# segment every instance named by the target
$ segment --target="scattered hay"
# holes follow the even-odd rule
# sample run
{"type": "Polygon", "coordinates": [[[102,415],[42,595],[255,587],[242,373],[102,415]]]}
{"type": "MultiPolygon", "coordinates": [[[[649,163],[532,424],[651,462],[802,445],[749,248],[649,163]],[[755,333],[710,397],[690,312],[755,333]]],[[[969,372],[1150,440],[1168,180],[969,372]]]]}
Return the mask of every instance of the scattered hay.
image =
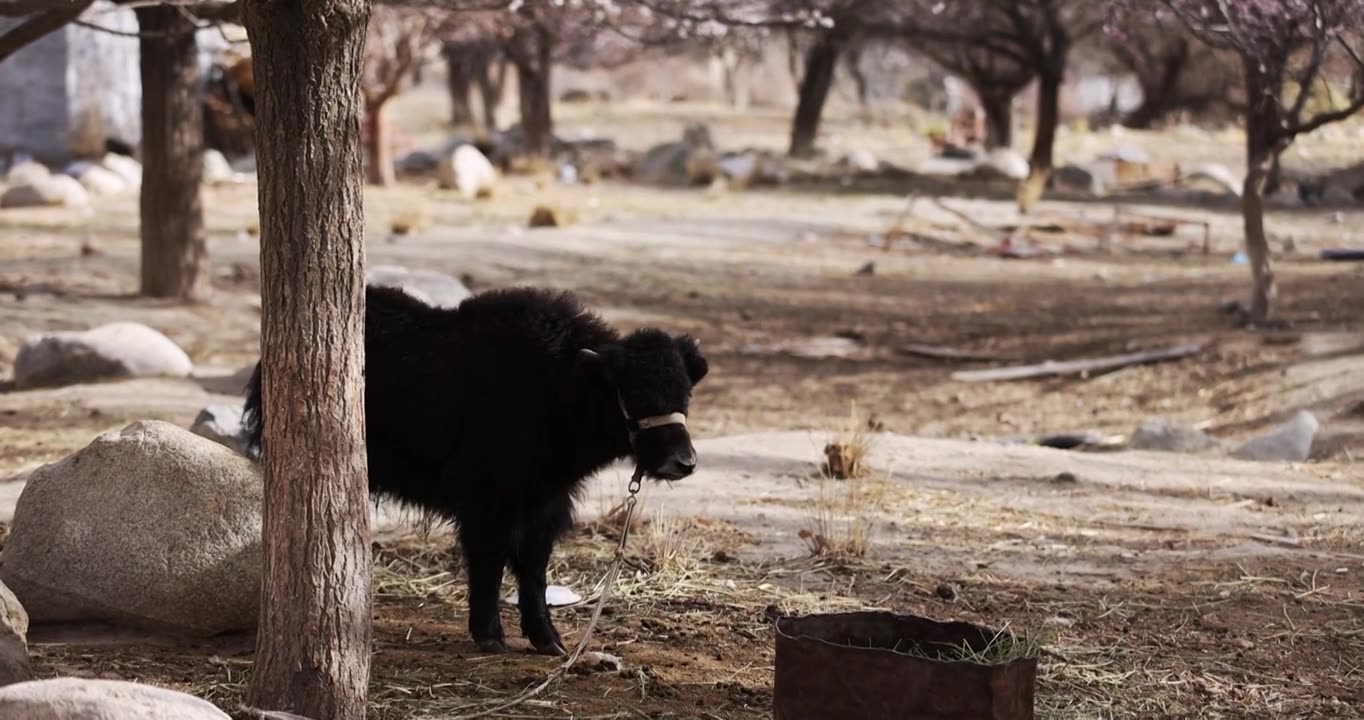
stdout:
{"type": "Polygon", "coordinates": [[[824,477],[818,480],[818,491],[810,521],[810,527],[799,530],[799,536],[806,544],[812,556],[828,558],[862,558],[867,556],[876,521],[886,508],[888,477],[872,479],[867,478],[836,481],[824,477]]]}

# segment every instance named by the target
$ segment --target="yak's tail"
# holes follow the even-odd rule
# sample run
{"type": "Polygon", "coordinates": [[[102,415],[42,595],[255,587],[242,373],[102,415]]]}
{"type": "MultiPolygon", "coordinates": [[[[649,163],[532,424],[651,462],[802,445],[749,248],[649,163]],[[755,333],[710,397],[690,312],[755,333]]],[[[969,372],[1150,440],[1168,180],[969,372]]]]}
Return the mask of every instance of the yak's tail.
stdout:
{"type": "Polygon", "coordinates": [[[263,432],[263,411],[261,391],[261,367],[258,361],[246,388],[246,401],[242,418],[243,426],[247,436],[247,456],[253,459],[259,459],[261,455],[263,432]]]}

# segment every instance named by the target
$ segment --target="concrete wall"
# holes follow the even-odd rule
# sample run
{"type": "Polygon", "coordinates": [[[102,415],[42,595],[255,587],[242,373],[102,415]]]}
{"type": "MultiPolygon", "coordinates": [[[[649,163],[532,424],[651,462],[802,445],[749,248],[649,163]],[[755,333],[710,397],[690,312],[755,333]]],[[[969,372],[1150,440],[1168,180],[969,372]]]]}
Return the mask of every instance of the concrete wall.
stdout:
{"type": "MultiPolygon", "coordinates": [[[[72,25],[47,36],[0,62],[0,144],[0,154],[25,153],[48,163],[62,163],[74,157],[102,154],[105,137],[113,137],[134,144],[141,140],[140,89],[137,40],[72,25]]],[[[137,28],[134,13],[100,0],[82,17],[90,22],[119,31],[134,32],[137,28]]],[[[0,31],[16,25],[17,20],[3,20],[0,31]]]]}

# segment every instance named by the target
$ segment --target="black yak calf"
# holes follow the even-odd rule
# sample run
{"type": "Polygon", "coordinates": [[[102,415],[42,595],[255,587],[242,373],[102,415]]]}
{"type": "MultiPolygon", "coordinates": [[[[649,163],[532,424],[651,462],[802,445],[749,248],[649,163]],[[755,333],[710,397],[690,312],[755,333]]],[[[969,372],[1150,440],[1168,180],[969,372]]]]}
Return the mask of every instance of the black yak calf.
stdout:
{"type": "MultiPolygon", "coordinates": [[[[573,504],[585,480],[612,462],[629,457],[652,479],[678,480],[694,472],[697,460],[685,423],[692,389],[709,370],[695,340],[648,328],[622,336],[568,295],[528,289],[497,290],[472,297],[453,310],[430,307],[395,288],[367,288],[365,405],[370,492],[438,512],[456,522],[469,576],[469,631],[480,648],[490,653],[506,651],[498,609],[500,585],[508,563],[517,578],[522,632],[539,653],[562,654],[565,646],[551,621],[545,599],[547,568],[554,542],[573,525],[573,504]]],[[[264,423],[259,363],[247,391],[246,418],[252,455],[259,455],[264,423]]]]}

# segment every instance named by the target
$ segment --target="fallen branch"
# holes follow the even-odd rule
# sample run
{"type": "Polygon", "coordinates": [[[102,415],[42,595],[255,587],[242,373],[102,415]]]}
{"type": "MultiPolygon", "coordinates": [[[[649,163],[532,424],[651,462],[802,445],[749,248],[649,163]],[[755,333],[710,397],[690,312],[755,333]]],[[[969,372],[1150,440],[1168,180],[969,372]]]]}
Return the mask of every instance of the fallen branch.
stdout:
{"type": "Polygon", "coordinates": [[[1067,361],[1048,361],[1038,364],[952,373],[952,379],[964,382],[981,382],[1026,379],[1050,376],[1099,373],[1123,368],[1129,366],[1174,360],[1198,354],[1209,344],[1207,340],[1161,349],[1114,356],[1067,361]]]}
{"type": "Polygon", "coordinates": [[[956,361],[1004,361],[1009,359],[998,354],[981,351],[964,350],[948,347],[918,344],[911,343],[899,347],[899,351],[907,355],[939,360],[956,361]]]}

